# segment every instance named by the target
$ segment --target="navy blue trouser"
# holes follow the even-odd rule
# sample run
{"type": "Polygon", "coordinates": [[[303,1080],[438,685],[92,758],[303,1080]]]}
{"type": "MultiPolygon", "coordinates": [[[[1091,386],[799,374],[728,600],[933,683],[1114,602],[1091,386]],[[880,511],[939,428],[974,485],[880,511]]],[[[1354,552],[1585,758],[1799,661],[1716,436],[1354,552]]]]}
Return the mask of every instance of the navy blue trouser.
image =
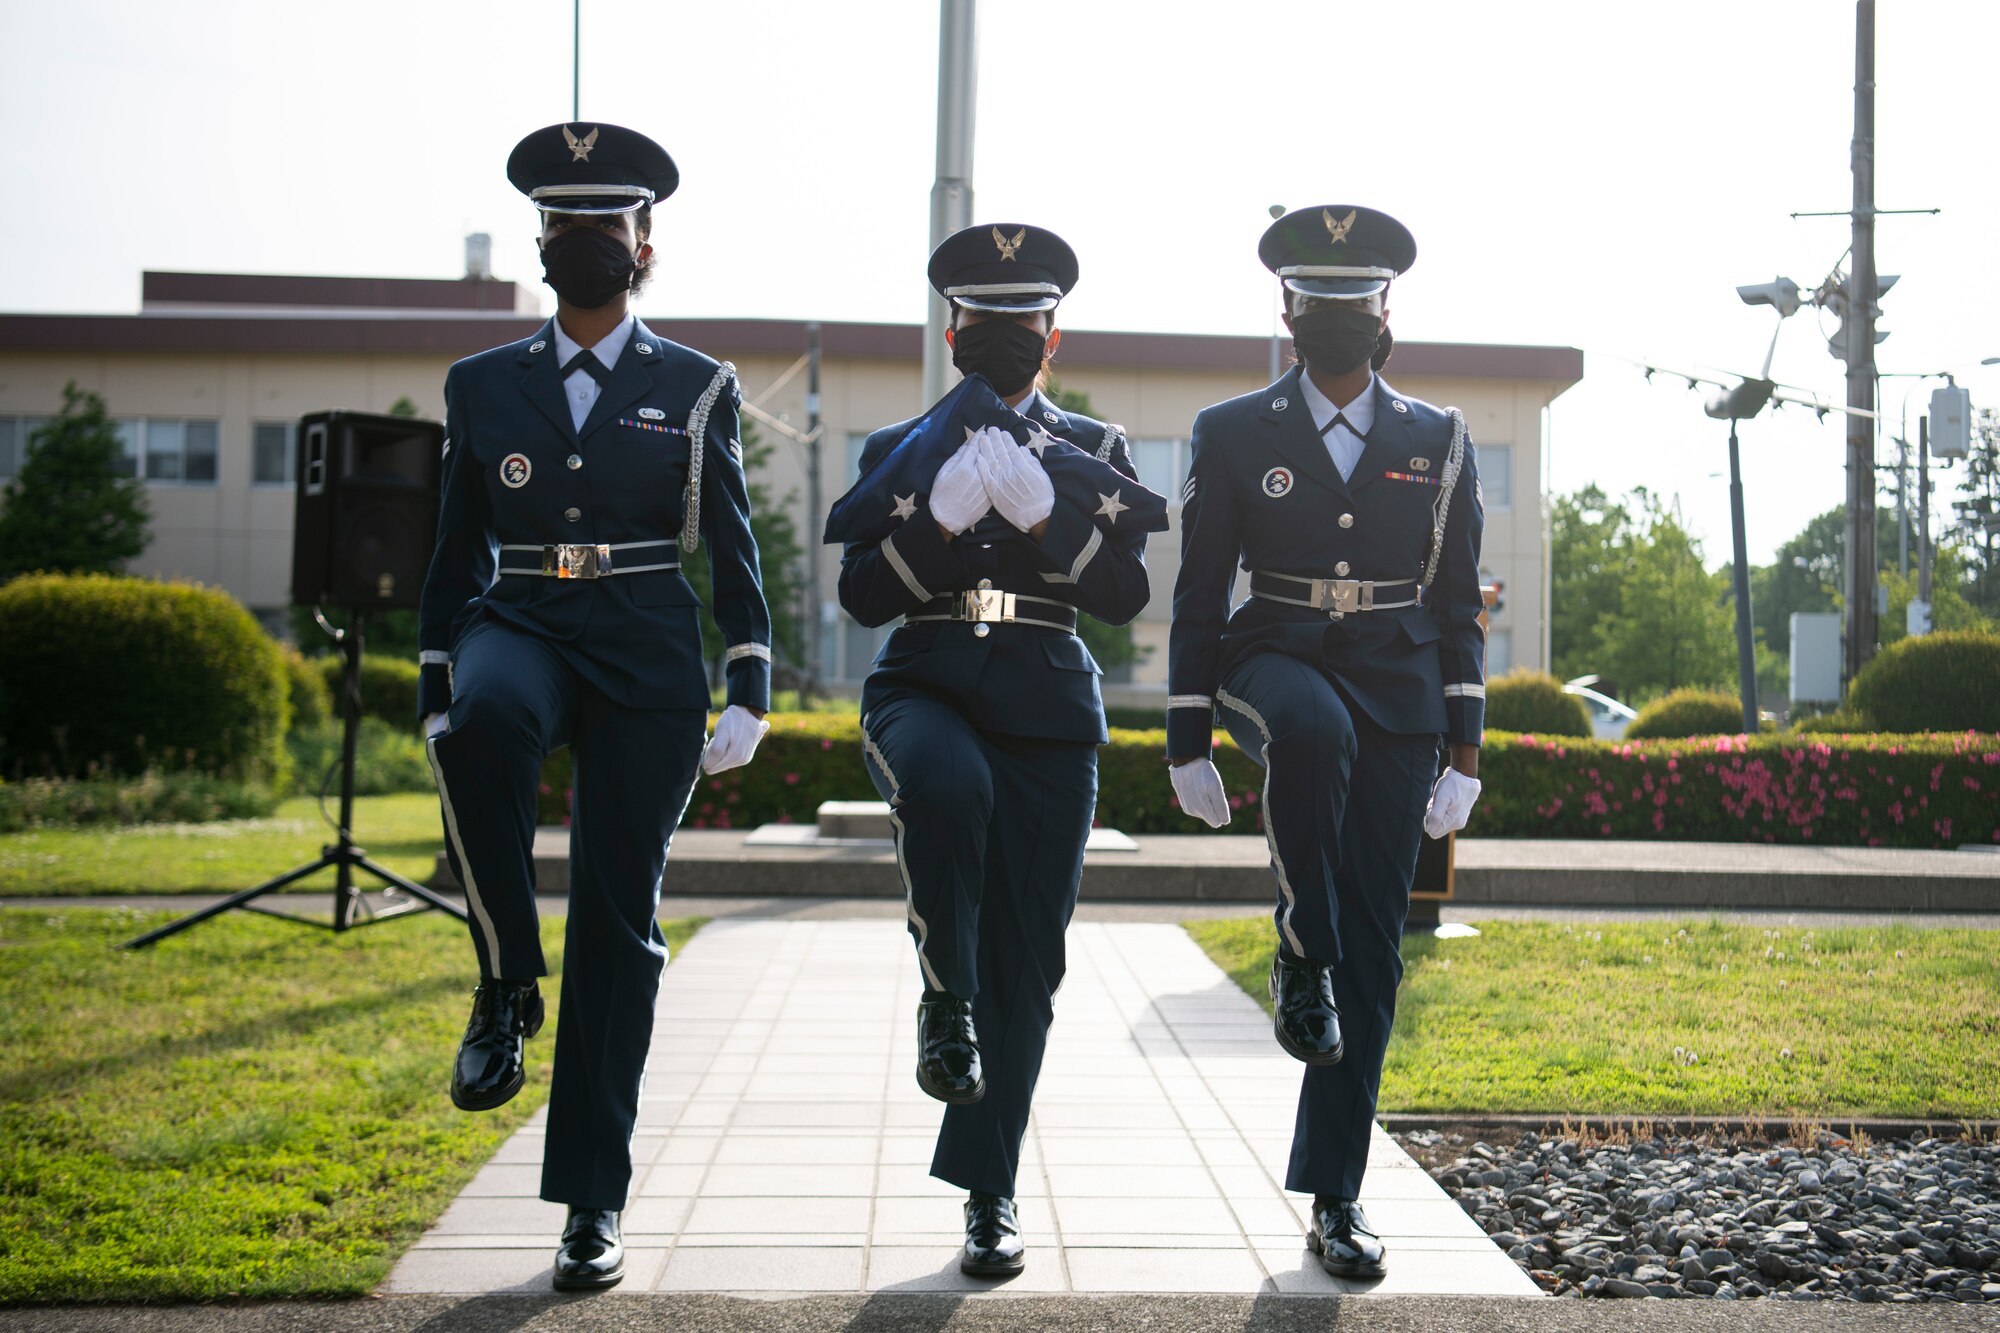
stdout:
{"type": "Polygon", "coordinates": [[[1437,772],[1439,737],[1433,734],[1402,735],[1384,731],[1344,699],[1327,674],[1296,658],[1265,652],[1236,664],[1217,695],[1218,713],[1241,748],[1264,764],[1266,777],[1261,806],[1279,890],[1276,918],[1280,943],[1301,958],[1330,963],[1346,1053],[1340,1064],[1305,1067],[1286,1188],[1347,1199],[1358,1198],[1403,965],[1399,949],[1430,790],[1437,772]]]}
{"type": "Polygon", "coordinates": [[[544,1199],[587,1208],[623,1209],[631,1177],[630,1151],[666,946],[655,917],[667,845],[690,797],[705,736],[706,716],[702,710],[636,710],[614,704],[577,674],[558,645],[489,619],[466,630],[452,652],[453,699],[446,730],[428,743],[445,822],[447,854],[466,895],[481,976],[523,980],[548,974],[539,939],[532,855],[538,780],[545,755],[567,743],[572,748],[574,785],[566,939],[541,1194],[544,1199]]]}
{"type": "Polygon", "coordinates": [[[952,705],[912,690],[891,695],[874,705],[863,723],[866,766],[879,793],[890,803],[911,931],[926,987],[971,999],[987,1088],[979,1102],[946,1107],[930,1174],[965,1189],[1013,1197],[1021,1147],[1066,961],[1064,935],[1076,904],[1083,856],[1096,802],[1096,744],[1024,738],[979,731],[952,705]]]}

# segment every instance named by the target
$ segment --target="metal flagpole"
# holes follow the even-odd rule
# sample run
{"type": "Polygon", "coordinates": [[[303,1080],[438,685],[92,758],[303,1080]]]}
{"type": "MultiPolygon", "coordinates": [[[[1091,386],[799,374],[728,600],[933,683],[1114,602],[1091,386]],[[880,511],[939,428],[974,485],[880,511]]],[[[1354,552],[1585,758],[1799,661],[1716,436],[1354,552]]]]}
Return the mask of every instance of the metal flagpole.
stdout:
{"type": "MultiPolygon", "coordinates": [[[[940,0],[940,31],[936,141],[936,176],[930,198],[930,251],[948,236],[970,224],[973,198],[972,185],[976,68],[975,0],[940,0]]],[[[927,315],[923,357],[921,408],[942,398],[950,365],[944,338],[948,315],[946,303],[926,288],[927,315]]]]}

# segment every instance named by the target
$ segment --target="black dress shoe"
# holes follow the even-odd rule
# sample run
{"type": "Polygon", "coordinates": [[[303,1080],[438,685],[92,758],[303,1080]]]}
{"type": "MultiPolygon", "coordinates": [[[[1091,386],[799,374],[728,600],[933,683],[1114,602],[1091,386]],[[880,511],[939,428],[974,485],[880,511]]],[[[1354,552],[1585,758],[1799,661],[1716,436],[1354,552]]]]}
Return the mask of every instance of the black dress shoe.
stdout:
{"type": "Polygon", "coordinates": [[[1020,1273],[1025,1265],[1025,1248],[1020,1236],[1015,1201],[1011,1198],[973,1191],[965,1203],[966,1237],[960,1263],[962,1273],[978,1276],[998,1276],[1020,1273]]]}
{"type": "Polygon", "coordinates": [[[619,1210],[571,1208],[554,1264],[553,1286],[559,1290],[584,1290],[614,1286],[623,1279],[623,1250],[619,1210]]]}
{"type": "Polygon", "coordinates": [[[524,1083],[523,1042],[540,1031],[544,1020],[544,1004],[535,981],[517,985],[486,978],[475,990],[472,1013],[455,1062],[451,1085],[451,1099],[461,1110],[480,1111],[497,1108],[513,1098],[524,1083]]]}
{"type": "Polygon", "coordinates": [[[969,1002],[941,992],[927,992],[919,1005],[918,1026],[919,1052],[916,1075],[919,1086],[931,1097],[949,1104],[966,1104],[978,1101],[985,1091],[981,1058],[969,1002]]]}
{"type": "Polygon", "coordinates": [[[1380,1278],[1386,1274],[1386,1247],[1374,1232],[1358,1203],[1316,1196],[1307,1241],[1325,1271],[1333,1276],[1348,1278],[1380,1278]]]}
{"type": "Polygon", "coordinates": [[[1332,991],[1330,966],[1320,963],[1287,961],[1281,954],[1274,956],[1269,986],[1274,1009],[1274,1030],[1277,1041],[1287,1053],[1309,1065],[1332,1065],[1341,1061],[1344,1051],[1339,1018],[1332,991]]]}

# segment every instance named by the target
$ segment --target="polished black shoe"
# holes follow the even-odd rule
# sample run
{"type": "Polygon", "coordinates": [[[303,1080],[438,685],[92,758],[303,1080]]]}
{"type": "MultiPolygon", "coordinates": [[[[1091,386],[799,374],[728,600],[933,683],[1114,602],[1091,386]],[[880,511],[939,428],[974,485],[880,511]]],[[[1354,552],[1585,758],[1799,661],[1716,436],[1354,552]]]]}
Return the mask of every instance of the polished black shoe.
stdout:
{"type": "Polygon", "coordinates": [[[524,1083],[523,1042],[540,1031],[544,1020],[544,1004],[536,982],[518,985],[485,978],[475,990],[471,1016],[455,1062],[451,1085],[451,1099],[461,1110],[480,1111],[497,1108],[513,1098],[524,1083]]]}
{"type": "Polygon", "coordinates": [[[1386,1247],[1374,1232],[1358,1203],[1316,1196],[1307,1241],[1325,1272],[1337,1277],[1371,1279],[1386,1275],[1386,1247]]]}
{"type": "Polygon", "coordinates": [[[553,1283],[557,1290],[585,1290],[614,1286],[622,1280],[624,1251],[618,1210],[587,1209],[571,1207],[555,1261],[553,1283]]]}
{"type": "Polygon", "coordinates": [[[919,1085],[929,1096],[949,1104],[966,1104],[978,1101],[985,1093],[981,1056],[969,1002],[941,992],[927,992],[919,1005],[918,1026],[919,1050],[916,1077],[919,1085]]]}
{"type": "Polygon", "coordinates": [[[960,1263],[962,1273],[977,1276],[1004,1276],[1021,1272],[1025,1264],[1025,1248],[1021,1239],[1015,1203],[1011,1198],[974,1191],[965,1202],[966,1237],[960,1263]]]}
{"type": "Polygon", "coordinates": [[[1268,985],[1274,1009],[1274,1032],[1279,1045],[1293,1057],[1309,1065],[1333,1065],[1341,1061],[1344,1051],[1338,1012],[1333,998],[1330,966],[1321,963],[1288,961],[1280,954],[1274,957],[1268,985]]]}

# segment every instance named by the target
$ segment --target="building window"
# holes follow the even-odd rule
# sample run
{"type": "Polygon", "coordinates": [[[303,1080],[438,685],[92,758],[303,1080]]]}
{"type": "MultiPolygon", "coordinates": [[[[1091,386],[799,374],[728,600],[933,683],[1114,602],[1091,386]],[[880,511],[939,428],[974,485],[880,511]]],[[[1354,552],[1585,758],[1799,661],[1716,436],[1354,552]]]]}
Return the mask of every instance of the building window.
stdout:
{"type": "Polygon", "coordinates": [[[294,482],[295,434],[296,422],[258,422],[253,424],[252,451],[253,485],[290,487],[294,482]]]}
{"type": "Polygon", "coordinates": [[[1185,441],[1173,438],[1149,438],[1130,441],[1139,484],[1166,498],[1170,507],[1178,507],[1188,461],[1185,441]]]}
{"type": "Polygon", "coordinates": [[[1510,444],[1476,444],[1476,460],[1485,510],[1511,510],[1512,452],[1510,444]]]}
{"type": "Polygon", "coordinates": [[[212,485],[217,481],[218,443],[218,424],[215,420],[149,419],[113,422],[121,439],[127,464],[124,475],[139,475],[149,482],[212,485]]]}
{"type": "Polygon", "coordinates": [[[0,415],[0,482],[13,478],[28,455],[31,436],[48,424],[49,418],[36,416],[14,417],[0,415]]]}
{"type": "Polygon", "coordinates": [[[846,452],[845,477],[849,487],[859,480],[859,464],[869,433],[853,432],[847,436],[846,452]]]}
{"type": "Polygon", "coordinates": [[[1488,629],[1485,664],[1485,678],[1490,680],[1506,674],[1513,669],[1512,634],[1511,629],[1488,629]]]}

